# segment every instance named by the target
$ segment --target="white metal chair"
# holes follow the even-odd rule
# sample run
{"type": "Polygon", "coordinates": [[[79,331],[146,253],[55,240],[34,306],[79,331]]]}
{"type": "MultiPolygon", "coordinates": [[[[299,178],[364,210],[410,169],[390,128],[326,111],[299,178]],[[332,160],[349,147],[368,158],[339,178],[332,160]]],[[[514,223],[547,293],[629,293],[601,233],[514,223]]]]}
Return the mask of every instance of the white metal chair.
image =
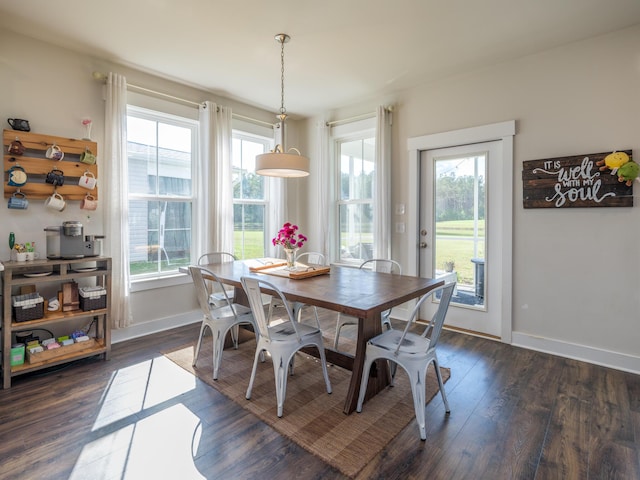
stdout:
{"type": "MultiPolygon", "coordinates": [[[[295,261],[304,261],[307,263],[319,265],[325,265],[325,257],[322,253],[316,252],[305,252],[296,256],[295,261]]],[[[274,308],[283,306],[279,299],[272,297],[269,307],[267,320],[270,321],[273,314],[274,308]]],[[[296,319],[300,321],[303,304],[295,302],[292,306],[296,319]]],[[[319,322],[317,309],[314,305],[314,312],[316,317],[316,321],[319,322]]]]}
{"type": "MultiPolygon", "coordinates": [[[[371,259],[363,262],[359,267],[361,269],[370,269],[376,272],[383,273],[396,274],[401,275],[402,273],[401,265],[396,261],[388,259],[371,259]]],[[[338,350],[339,337],[342,327],[346,325],[356,325],[358,320],[354,317],[338,314],[334,342],[334,349],[338,350]]],[[[381,313],[382,321],[382,325],[387,327],[387,329],[391,329],[391,324],[390,319],[391,309],[385,311],[381,313]]]]}
{"type": "Polygon", "coordinates": [[[421,298],[416,305],[406,326],[404,331],[391,329],[369,340],[366,347],[363,373],[356,411],[361,413],[370,370],[373,362],[377,359],[385,359],[392,363],[392,371],[395,375],[396,366],[399,365],[406,370],[411,384],[416,418],[422,440],[426,440],[425,411],[425,381],[428,367],[433,362],[446,413],[450,412],[437,357],[436,349],[445,318],[456,283],[452,282],[433,290],[421,298]],[[421,335],[409,331],[419,313],[420,308],[425,301],[432,297],[441,291],[440,302],[435,314],[421,335]]]}
{"type": "MultiPolygon", "coordinates": [[[[212,305],[219,306],[223,306],[226,304],[225,299],[225,295],[222,293],[223,289],[227,296],[232,298],[234,295],[234,287],[227,285],[223,285],[222,288],[214,282],[207,282],[207,286],[209,291],[209,300],[212,305]]],[[[236,261],[237,259],[233,254],[226,252],[210,252],[200,256],[197,263],[200,266],[212,264],[218,264],[236,261]]]]}
{"type": "Polygon", "coordinates": [[[331,394],[332,390],[328,375],[324,347],[319,323],[316,328],[306,324],[297,322],[290,306],[283,294],[276,286],[269,282],[251,277],[243,277],[241,281],[250,303],[259,332],[258,340],[251,377],[245,397],[250,400],[258,362],[263,351],[268,352],[272,358],[275,380],[278,418],[283,415],[283,405],[286,394],[287,374],[292,364],[295,353],[305,346],[315,346],[319,351],[327,392],[331,394]],[[261,293],[261,287],[271,290],[282,302],[287,311],[288,319],[275,325],[269,325],[262,306],[261,293]]]}
{"type": "Polygon", "coordinates": [[[243,324],[252,324],[257,337],[258,331],[250,308],[232,302],[227,295],[218,277],[208,269],[198,266],[190,266],[189,270],[196,290],[197,299],[203,313],[203,318],[193,361],[195,367],[200,351],[204,332],[207,327],[211,330],[213,341],[213,352],[212,356],[213,368],[213,379],[217,380],[226,336],[230,330],[235,349],[238,349],[238,325],[243,324]],[[206,282],[213,282],[218,284],[222,291],[226,305],[220,306],[211,305],[209,301],[209,293],[206,282]],[[213,280],[204,277],[209,277],[213,280]]]}

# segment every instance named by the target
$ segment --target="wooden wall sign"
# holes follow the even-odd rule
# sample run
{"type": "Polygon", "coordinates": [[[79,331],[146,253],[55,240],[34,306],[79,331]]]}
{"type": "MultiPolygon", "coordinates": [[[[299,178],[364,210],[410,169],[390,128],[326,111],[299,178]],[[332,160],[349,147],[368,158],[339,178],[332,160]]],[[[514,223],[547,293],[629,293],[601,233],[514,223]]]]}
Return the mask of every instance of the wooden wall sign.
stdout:
{"type": "MultiPolygon", "coordinates": [[[[524,161],[522,174],[523,186],[523,202],[524,208],[560,208],[583,207],[633,207],[633,186],[626,186],[624,182],[619,182],[617,175],[612,175],[610,170],[600,171],[596,163],[604,159],[610,152],[536,160],[524,161]]],[[[625,150],[629,157],[632,161],[632,150],[625,150]]]]}

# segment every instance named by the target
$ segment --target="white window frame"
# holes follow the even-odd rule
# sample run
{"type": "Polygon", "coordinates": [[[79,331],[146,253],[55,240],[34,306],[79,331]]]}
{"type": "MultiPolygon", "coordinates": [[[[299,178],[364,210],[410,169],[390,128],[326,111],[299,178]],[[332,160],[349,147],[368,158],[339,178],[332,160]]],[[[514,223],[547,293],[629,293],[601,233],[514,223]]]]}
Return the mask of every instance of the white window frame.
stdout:
{"type": "MultiPolygon", "coordinates": [[[[272,132],[272,130],[264,129],[260,130],[262,127],[253,126],[249,129],[247,122],[238,121],[234,119],[232,133],[232,139],[237,139],[251,141],[264,144],[265,152],[273,148],[274,141],[272,136],[268,136],[264,135],[267,131],[272,132]],[[261,133],[255,133],[256,129],[261,133]]],[[[271,227],[272,221],[270,211],[270,189],[271,183],[268,177],[264,177],[264,195],[263,199],[239,199],[233,198],[233,206],[235,211],[235,205],[260,205],[264,206],[264,215],[265,235],[263,248],[264,250],[264,256],[268,256],[269,236],[265,233],[272,230],[271,227]]]]}
{"type": "MultiPolygon", "coordinates": [[[[132,95],[127,106],[127,114],[138,117],[191,128],[193,133],[192,139],[191,170],[192,175],[191,196],[181,196],[146,194],[129,194],[127,200],[165,201],[190,203],[192,215],[191,228],[191,249],[190,254],[191,260],[195,262],[197,253],[197,240],[200,234],[196,217],[196,212],[199,207],[197,200],[200,196],[195,178],[198,162],[200,161],[197,112],[180,105],[139,95],[132,95]]],[[[188,276],[176,270],[165,272],[156,272],[147,274],[131,275],[131,291],[133,292],[184,284],[192,282],[188,276]]]]}
{"type": "MultiPolygon", "coordinates": [[[[376,119],[373,117],[365,119],[333,126],[331,129],[332,159],[331,164],[332,192],[333,206],[330,221],[333,226],[332,242],[334,255],[334,260],[336,264],[350,266],[359,266],[362,261],[345,261],[341,256],[340,233],[340,205],[371,204],[373,210],[374,206],[373,196],[368,200],[359,199],[355,200],[342,200],[341,196],[340,167],[341,158],[340,145],[343,143],[356,140],[362,140],[376,137],[376,119]]],[[[378,175],[374,175],[374,181],[378,181],[378,175]]],[[[373,189],[374,195],[376,190],[374,184],[373,189]]]]}

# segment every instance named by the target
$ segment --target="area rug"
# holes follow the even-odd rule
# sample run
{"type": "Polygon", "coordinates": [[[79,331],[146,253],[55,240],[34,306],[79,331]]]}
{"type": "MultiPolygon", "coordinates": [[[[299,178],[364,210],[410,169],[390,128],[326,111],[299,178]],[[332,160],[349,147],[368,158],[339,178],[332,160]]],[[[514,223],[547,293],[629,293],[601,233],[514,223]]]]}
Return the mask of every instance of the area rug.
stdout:
{"type": "MultiPolygon", "coordinates": [[[[168,358],[216,389],[285,436],[350,477],[354,477],[404,428],[415,418],[409,380],[404,372],[397,374],[394,387],[387,388],[365,404],[362,413],[344,414],[343,409],[351,372],[336,366],[329,366],[329,373],[333,394],[327,394],[319,360],[300,353],[296,354],[294,374],[288,378],[283,418],[277,417],[273,367],[269,358],[258,366],[251,401],[245,398],[255,350],[255,340],[242,343],[238,350],[229,349],[225,350],[218,380],[214,381],[212,377],[212,364],[211,337],[205,337],[197,366],[191,367],[196,343],[162,353],[168,358]]],[[[427,378],[426,397],[430,401],[438,392],[438,385],[434,370],[430,366],[427,378]]],[[[448,380],[451,372],[446,368],[441,368],[444,381],[448,380]]],[[[414,424],[416,441],[419,437],[418,427],[414,424]]]]}

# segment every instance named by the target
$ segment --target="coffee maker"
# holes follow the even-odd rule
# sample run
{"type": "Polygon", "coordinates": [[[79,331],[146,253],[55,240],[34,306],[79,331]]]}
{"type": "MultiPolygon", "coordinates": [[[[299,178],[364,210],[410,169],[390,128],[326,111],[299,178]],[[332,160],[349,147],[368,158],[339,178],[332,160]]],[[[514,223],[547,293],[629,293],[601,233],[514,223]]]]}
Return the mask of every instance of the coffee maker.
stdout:
{"type": "Polygon", "coordinates": [[[52,259],[72,259],[99,256],[101,253],[101,240],[104,236],[91,235],[83,236],[83,226],[80,222],[74,221],[66,221],[60,226],[49,226],[43,230],[47,233],[46,238],[47,258],[52,259]]]}

